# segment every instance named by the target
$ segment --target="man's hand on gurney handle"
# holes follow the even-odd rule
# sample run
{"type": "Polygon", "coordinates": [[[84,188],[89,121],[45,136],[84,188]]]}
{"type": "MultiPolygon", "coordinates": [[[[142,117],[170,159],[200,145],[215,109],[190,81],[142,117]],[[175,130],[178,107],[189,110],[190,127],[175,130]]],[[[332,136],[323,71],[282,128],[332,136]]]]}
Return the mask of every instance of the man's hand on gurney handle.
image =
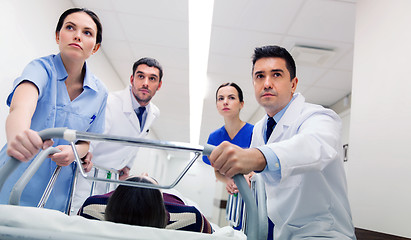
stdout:
{"type": "Polygon", "coordinates": [[[8,155],[17,159],[23,162],[26,162],[30,160],[38,153],[41,148],[45,149],[53,145],[53,140],[47,140],[43,142],[38,133],[30,129],[24,131],[15,135],[15,136],[8,140],[7,153],[8,155]]]}
{"type": "Polygon", "coordinates": [[[93,162],[91,161],[92,157],[93,156],[91,152],[87,152],[87,153],[82,159],[81,157],[82,162],[82,166],[84,170],[86,173],[91,171],[91,170],[93,166],[93,162]]]}
{"type": "Polygon", "coordinates": [[[119,170],[119,180],[126,180],[129,176],[130,168],[126,166],[125,167],[119,170]]]}
{"type": "Polygon", "coordinates": [[[257,148],[244,149],[228,142],[226,140],[222,143],[213,150],[209,157],[212,166],[219,172],[223,175],[230,178],[237,174],[247,174],[253,171],[260,171],[264,169],[266,165],[266,161],[264,156],[257,148]]]}

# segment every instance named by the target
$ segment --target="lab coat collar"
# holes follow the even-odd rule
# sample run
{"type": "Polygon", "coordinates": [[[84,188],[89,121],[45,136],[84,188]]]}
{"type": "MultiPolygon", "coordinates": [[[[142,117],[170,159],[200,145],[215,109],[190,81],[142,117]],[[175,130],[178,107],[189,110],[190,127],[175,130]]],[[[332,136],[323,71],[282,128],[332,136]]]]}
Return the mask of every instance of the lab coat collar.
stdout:
{"type": "Polygon", "coordinates": [[[302,109],[303,105],[304,101],[305,103],[305,98],[299,93],[295,93],[294,95],[294,99],[282,117],[279,122],[283,125],[285,126],[289,126],[294,122],[296,118],[300,113],[302,109]]]}
{"type": "Polygon", "coordinates": [[[294,95],[294,99],[290,104],[285,112],[279,121],[274,129],[272,134],[268,140],[267,143],[271,143],[276,141],[286,129],[290,127],[296,119],[297,117],[300,113],[302,109],[305,99],[300,93],[295,93],[294,95]]]}

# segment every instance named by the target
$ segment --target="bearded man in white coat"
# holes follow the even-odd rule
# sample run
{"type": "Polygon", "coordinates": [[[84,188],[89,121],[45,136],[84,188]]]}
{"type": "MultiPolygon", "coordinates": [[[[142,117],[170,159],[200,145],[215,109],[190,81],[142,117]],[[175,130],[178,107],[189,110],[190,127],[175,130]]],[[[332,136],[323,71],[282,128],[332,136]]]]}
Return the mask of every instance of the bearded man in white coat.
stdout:
{"type": "MultiPolygon", "coordinates": [[[[133,64],[133,72],[130,78],[130,85],[123,90],[115,92],[109,94],[107,102],[106,112],[105,129],[104,134],[131,137],[143,138],[147,136],[150,128],[155,119],[159,117],[160,113],[159,109],[151,102],[152,98],[162,85],[163,70],[161,65],[156,59],[150,58],[142,58],[133,64]]],[[[89,155],[94,165],[106,169],[113,169],[119,171],[121,180],[126,179],[132,166],[139,147],[129,146],[125,146],[124,144],[108,142],[100,142],[96,141],[91,143],[90,151],[89,155]]],[[[76,213],[86,199],[90,195],[92,182],[80,176],[79,175],[76,185],[72,205],[72,213],[76,213]]],[[[97,182],[92,194],[103,194],[107,192],[106,182],[97,182]]],[[[106,172],[99,170],[99,177],[106,178],[106,172]]],[[[88,176],[93,176],[95,171],[91,171],[88,176]]]]}
{"type": "Polygon", "coordinates": [[[274,232],[268,239],[317,239],[321,238],[334,239],[356,239],[347,194],[347,186],[343,163],[343,157],[341,139],[341,120],[335,112],[318,105],[306,103],[304,97],[299,93],[295,93],[298,81],[296,74],[295,62],[287,50],[278,46],[263,46],[254,50],[252,73],[256,99],[267,113],[254,127],[251,145],[250,149],[242,149],[225,141],[213,150],[209,158],[215,169],[227,177],[232,177],[237,174],[246,174],[254,170],[264,178],[267,198],[267,211],[269,219],[274,225],[274,232]]]}

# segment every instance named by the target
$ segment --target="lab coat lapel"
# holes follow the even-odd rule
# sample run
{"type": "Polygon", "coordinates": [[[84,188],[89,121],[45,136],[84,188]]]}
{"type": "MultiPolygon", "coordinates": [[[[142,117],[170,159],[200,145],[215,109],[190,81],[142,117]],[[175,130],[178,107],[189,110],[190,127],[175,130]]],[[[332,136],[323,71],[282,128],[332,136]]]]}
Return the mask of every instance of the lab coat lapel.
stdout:
{"type": "Polygon", "coordinates": [[[149,127],[153,121],[155,117],[153,111],[154,110],[151,103],[149,103],[150,107],[149,106],[149,111],[147,112],[147,116],[146,118],[144,127],[141,132],[143,133],[147,132],[149,127]]]}
{"type": "Polygon", "coordinates": [[[139,135],[140,133],[140,124],[136,114],[135,113],[133,108],[132,105],[130,97],[130,91],[129,87],[124,90],[124,94],[121,95],[122,100],[123,104],[123,112],[130,122],[135,132],[136,131],[139,135]]]}
{"type": "Polygon", "coordinates": [[[263,134],[263,132],[264,128],[263,128],[265,121],[265,115],[260,121],[255,124],[253,131],[252,139],[251,142],[250,147],[258,147],[264,145],[265,145],[263,134]]]}
{"type": "Polygon", "coordinates": [[[143,134],[147,134],[149,129],[154,121],[155,119],[159,117],[160,113],[159,109],[154,104],[150,102],[148,106],[149,106],[148,109],[147,115],[144,127],[141,133],[143,134]]]}

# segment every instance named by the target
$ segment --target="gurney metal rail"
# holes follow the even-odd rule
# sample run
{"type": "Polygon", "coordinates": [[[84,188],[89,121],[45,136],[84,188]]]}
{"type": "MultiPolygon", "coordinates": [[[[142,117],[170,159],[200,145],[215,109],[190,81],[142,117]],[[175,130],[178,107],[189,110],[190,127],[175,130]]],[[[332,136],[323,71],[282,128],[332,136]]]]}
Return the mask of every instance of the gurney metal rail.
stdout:
{"type": "MultiPolygon", "coordinates": [[[[258,207],[259,234],[258,239],[267,239],[268,231],[268,222],[266,201],[265,186],[261,176],[256,173],[251,179],[251,190],[258,207]]],[[[241,192],[235,194],[230,194],[228,197],[226,209],[226,219],[231,226],[241,230],[247,235],[247,224],[250,224],[247,220],[247,212],[246,210],[247,206],[243,200],[241,192]]]]}
{"type": "MultiPolygon", "coordinates": [[[[170,189],[176,186],[189,169],[201,154],[209,156],[215,147],[210,145],[203,146],[177,142],[171,142],[118,136],[90,133],[77,131],[64,128],[53,128],[40,131],[39,134],[43,141],[54,138],[66,139],[72,147],[77,165],[81,166],[81,161],[75,147],[75,142],[79,140],[93,140],[115,142],[120,142],[127,145],[147,147],[150,148],[165,149],[179,151],[190,151],[194,153],[194,156],[183,170],[170,185],[157,185],[144,183],[92,177],[87,175],[82,168],[78,168],[83,177],[90,180],[140,187],[159,189],[170,189]]],[[[259,218],[259,211],[252,192],[249,187],[243,175],[240,174],[233,177],[245,203],[247,216],[246,221],[246,231],[247,239],[266,239],[266,234],[260,234],[266,230],[267,218],[263,219],[259,218]]],[[[56,148],[51,148],[41,152],[33,161],[15,185],[10,195],[10,199],[9,203],[15,205],[19,205],[21,193],[26,185],[48,155],[56,152],[56,148]]],[[[0,169],[0,191],[5,182],[14,170],[18,167],[21,162],[14,158],[10,157],[9,161],[0,169]]]]}

